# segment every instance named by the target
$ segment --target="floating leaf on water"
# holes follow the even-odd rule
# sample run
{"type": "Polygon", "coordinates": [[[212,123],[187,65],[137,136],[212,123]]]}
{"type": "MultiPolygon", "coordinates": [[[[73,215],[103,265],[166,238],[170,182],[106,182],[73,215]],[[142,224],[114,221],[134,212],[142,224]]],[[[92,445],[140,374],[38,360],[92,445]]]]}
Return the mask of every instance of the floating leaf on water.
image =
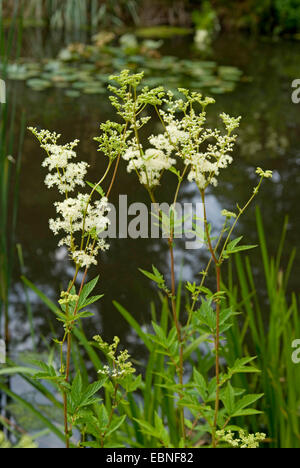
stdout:
{"type": "Polygon", "coordinates": [[[203,68],[214,69],[218,67],[218,66],[217,62],[211,61],[202,61],[200,62],[202,67],[203,68]]]}
{"type": "Polygon", "coordinates": [[[44,69],[48,71],[56,71],[60,69],[61,69],[62,65],[60,61],[58,60],[51,60],[44,65],[44,69]]]}
{"type": "Polygon", "coordinates": [[[227,67],[221,66],[218,68],[218,72],[220,76],[224,79],[232,81],[239,81],[241,77],[242,73],[240,70],[234,67],[227,67]]]}
{"type": "Polygon", "coordinates": [[[214,87],[210,89],[210,92],[213,94],[223,94],[227,91],[222,87],[214,87]]]}
{"type": "Polygon", "coordinates": [[[143,41],[142,46],[150,50],[156,50],[163,46],[163,41],[161,40],[153,40],[150,39],[143,41]]]}
{"type": "Polygon", "coordinates": [[[193,33],[192,29],[176,27],[166,26],[156,26],[154,27],[140,28],[136,30],[136,33],[137,37],[148,38],[170,38],[176,36],[183,36],[188,35],[193,33]]]}
{"type": "Polygon", "coordinates": [[[74,82],[72,85],[73,88],[77,90],[81,90],[86,88],[87,87],[87,83],[85,82],[74,82]]]}
{"type": "MultiPolygon", "coordinates": [[[[134,35],[126,36],[122,40],[123,44],[131,42],[137,45],[137,50],[128,52],[124,47],[104,46],[100,48],[96,45],[73,44],[61,51],[56,59],[45,59],[40,63],[24,62],[24,59],[8,67],[8,75],[10,79],[25,80],[32,89],[42,91],[51,87],[69,89],[74,96],[73,91],[88,94],[103,94],[108,83],[110,83],[109,76],[126,68],[134,73],[144,71],[147,85],[155,87],[162,85],[162,76],[165,84],[174,89],[181,87],[191,87],[195,89],[213,89],[215,93],[229,92],[234,89],[235,83],[242,80],[242,72],[235,67],[219,66],[215,61],[202,61],[198,59],[181,59],[175,56],[148,54],[147,50],[154,51],[162,45],[163,41],[146,40],[138,41],[134,35]]],[[[167,31],[168,35],[181,34],[188,31],[181,28],[160,27],[141,29],[152,38],[154,33],[167,31]]]]}
{"type": "Polygon", "coordinates": [[[55,82],[55,87],[60,89],[64,89],[69,87],[69,83],[67,82],[57,82],[56,84],[55,82]]]}
{"type": "Polygon", "coordinates": [[[61,50],[58,56],[59,59],[63,61],[69,61],[73,60],[74,54],[67,48],[61,50]]]}
{"type": "Polygon", "coordinates": [[[80,92],[76,90],[71,90],[69,89],[65,91],[65,95],[72,98],[76,98],[80,97],[81,93],[80,92]]]}
{"type": "Polygon", "coordinates": [[[85,64],[81,64],[80,67],[81,70],[89,71],[91,72],[95,70],[95,66],[94,64],[86,63],[85,64]]]}
{"type": "Polygon", "coordinates": [[[231,82],[227,81],[222,83],[222,88],[224,91],[225,92],[233,92],[236,86],[236,83],[235,82],[231,82]]]}
{"type": "Polygon", "coordinates": [[[34,78],[27,81],[28,86],[37,91],[42,91],[47,89],[51,87],[51,82],[46,80],[34,78]]]}
{"type": "Polygon", "coordinates": [[[89,85],[88,87],[83,88],[83,92],[86,94],[104,94],[106,91],[107,90],[100,85],[100,87],[97,83],[93,85],[89,85]]]}

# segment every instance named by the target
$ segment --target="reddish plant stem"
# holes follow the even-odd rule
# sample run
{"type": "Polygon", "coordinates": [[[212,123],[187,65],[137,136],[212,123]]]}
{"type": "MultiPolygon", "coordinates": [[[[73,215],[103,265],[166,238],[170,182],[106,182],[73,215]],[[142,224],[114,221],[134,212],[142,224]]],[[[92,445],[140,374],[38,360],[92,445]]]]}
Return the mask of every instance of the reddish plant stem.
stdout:
{"type": "MultiPolygon", "coordinates": [[[[218,298],[216,302],[216,333],[214,338],[215,344],[215,356],[216,378],[216,395],[215,406],[214,419],[212,431],[212,445],[214,449],[217,446],[216,435],[217,426],[220,403],[220,341],[220,303],[218,298]]],[[[201,193],[203,206],[204,215],[205,231],[209,250],[216,267],[216,274],[217,292],[220,292],[221,288],[221,270],[219,262],[217,258],[212,244],[208,225],[206,209],[205,200],[205,193],[202,189],[201,193]]]]}
{"type": "MultiPolygon", "coordinates": [[[[177,370],[179,378],[179,382],[182,389],[183,389],[184,358],[183,355],[184,348],[180,322],[177,315],[176,304],[175,300],[176,294],[175,268],[174,251],[173,242],[174,244],[174,232],[171,230],[170,237],[168,240],[170,256],[171,270],[171,290],[172,296],[171,300],[172,312],[174,323],[176,328],[179,345],[179,365],[177,370]]],[[[182,407],[180,410],[180,420],[182,435],[184,442],[186,439],[186,434],[184,416],[184,410],[182,407]]],[[[147,189],[149,195],[152,202],[156,205],[156,201],[154,196],[151,190],[147,189]]],[[[179,187],[176,192],[174,203],[175,204],[178,195],[179,187]]],[[[181,400],[183,397],[183,392],[181,391],[179,396],[181,400]]],[[[158,212],[159,216],[162,213],[158,212]]]]}
{"type": "Polygon", "coordinates": [[[69,430],[68,423],[67,404],[67,395],[65,391],[63,396],[64,402],[64,427],[66,442],[65,440],[66,445],[66,449],[69,449],[70,447],[70,443],[69,430]]]}
{"type": "Polygon", "coordinates": [[[180,326],[177,315],[175,299],[176,294],[175,275],[175,270],[174,253],[173,242],[173,238],[171,237],[168,242],[169,242],[169,246],[171,263],[171,283],[172,295],[172,299],[171,304],[172,302],[172,308],[173,316],[178,336],[179,337],[181,337],[181,333],[180,326]]]}
{"type": "Polygon", "coordinates": [[[120,162],[121,156],[119,155],[117,159],[116,165],[114,171],[110,186],[109,187],[108,191],[106,195],[107,199],[108,198],[110,194],[114,184],[118,170],[118,169],[120,162]]]}
{"type": "MultiPolygon", "coordinates": [[[[71,353],[72,337],[71,330],[69,330],[67,341],[66,371],[65,382],[68,383],[70,374],[71,353]]],[[[64,404],[64,424],[66,439],[66,448],[70,448],[69,432],[68,421],[67,394],[65,391],[63,396],[64,404]]],[[[120,154],[117,159],[116,165],[114,171],[110,185],[106,196],[108,198],[110,194],[117,176],[118,169],[121,157],[120,154]]],[[[86,268],[83,277],[78,295],[78,298],[73,315],[76,316],[78,309],[78,305],[80,296],[87,276],[88,268],[86,268]]],[[[79,268],[77,267],[74,277],[70,286],[67,292],[70,292],[75,283],[78,274],[79,268]]],[[[125,127],[124,136],[125,137],[127,127],[125,127]]]]}
{"type": "MultiPolygon", "coordinates": [[[[67,342],[67,350],[66,367],[65,382],[67,383],[69,382],[70,370],[71,355],[72,335],[71,328],[68,333],[67,342]]],[[[67,395],[64,391],[64,424],[66,439],[66,448],[70,448],[70,442],[68,422],[67,395]]],[[[86,278],[88,270],[88,268],[86,268],[83,276],[74,312],[73,316],[76,317],[77,313],[79,301],[86,278]]]]}

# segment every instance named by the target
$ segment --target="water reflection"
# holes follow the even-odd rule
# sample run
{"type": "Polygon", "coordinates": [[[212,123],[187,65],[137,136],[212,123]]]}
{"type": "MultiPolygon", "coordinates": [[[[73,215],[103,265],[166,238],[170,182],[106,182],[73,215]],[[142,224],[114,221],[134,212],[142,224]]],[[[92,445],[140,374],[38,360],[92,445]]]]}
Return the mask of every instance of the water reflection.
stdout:
{"type": "MultiPolygon", "coordinates": [[[[211,120],[215,125],[217,113],[222,112],[243,116],[235,162],[231,169],[223,172],[223,182],[209,197],[208,212],[210,219],[220,223],[221,208],[234,209],[236,201],[241,204],[247,200],[256,182],[254,170],[257,165],[276,171],[274,181],[265,183],[259,197],[259,204],[263,210],[267,238],[271,254],[276,252],[285,213],[290,215],[287,252],[294,246],[298,246],[300,175],[299,171],[300,155],[298,138],[300,125],[299,107],[291,103],[291,82],[298,77],[299,47],[297,43],[286,43],[251,42],[249,38],[221,37],[215,45],[213,59],[225,65],[234,65],[244,70],[246,79],[232,94],[218,96],[211,120]]],[[[96,315],[86,326],[87,336],[102,333],[109,341],[114,335],[119,335],[135,356],[139,356],[142,348],[112,304],[112,300],[116,300],[133,313],[140,324],[150,323],[150,303],[155,296],[153,286],[138,273],[138,268],[149,269],[153,263],[163,272],[168,272],[169,257],[166,242],[156,240],[112,240],[110,250],[101,260],[99,266],[90,272],[90,277],[100,273],[99,293],[104,293],[105,297],[94,310],[96,315]]],[[[22,168],[20,211],[18,230],[18,241],[22,244],[26,269],[26,276],[53,300],[57,300],[58,290],[66,285],[72,275],[72,269],[66,257],[57,248],[57,244],[48,227],[48,219],[54,215],[53,203],[56,199],[56,192],[47,190],[43,184],[45,174],[41,166],[41,151],[30,134],[25,137],[22,168]]],[[[80,158],[90,162],[90,179],[97,180],[103,172],[105,165],[92,140],[98,133],[99,123],[112,117],[108,99],[85,96],[73,101],[57,89],[42,94],[34,92],[20,82],[12,85],[17,96],[19,108],[26,109],[28,125],[38,125],[62,133],[66,141],[80,138],[80,158]]],[[[12,334],[15,344],[21,347],[30,347],[30,333],[24,305],[24,291],[17,274],[17,281],[12,295],[11,312],[13,317],[12,334]]],[[[123,164],[112,195],[112,202],[116,204],[118,194],[128,194],[128,203],[148,200],[144,189],[138,185],[133,175],[128,175],[123,164]]],[[[185,279],[191,279],[203,269],[204,255],[202,251],[189,251],[184,254],[182,246],[177,244],[178,273],[185,279]]],[[[36,331],[42,345],[44,336],[49,341],[52,327],[58,326],[52,315],[39,300],[30,293],[36,331]]],[[[35,36],[28,36],[26,48],[37,57],[41,57],[42,45],[48,55],[57,53],[58,41],[44,43],[43,34],[37,42],[35,36]]],[[[238,229],[248,244],[257,242],[253,207],[242,220],[238,229]]],[[[159,199],[167,202],[174,180],[172,176],[166,178],[164,186],[159,191],[159,199]]],[[[198,194],[190,185],[185,185],[182,192],[182,201],[195,200],[198,194]]],[[[259,249],[251,254],[262,290],[259,249]]],[[[290,288],[298,291],[299,266],[296,265],[290,288]]],[[[181,48],[186,54],[190,47],[188,42],[181,48]]],[[[285,265],[288,259],[286,253],[283,260],[285,265]]]]}

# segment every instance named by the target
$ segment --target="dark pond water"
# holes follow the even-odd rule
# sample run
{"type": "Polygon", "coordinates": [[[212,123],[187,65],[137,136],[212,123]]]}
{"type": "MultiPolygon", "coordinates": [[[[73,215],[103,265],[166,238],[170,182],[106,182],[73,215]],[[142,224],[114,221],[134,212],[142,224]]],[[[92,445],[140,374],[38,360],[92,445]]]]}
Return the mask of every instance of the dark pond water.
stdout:
{"type": "MultiPolygon", "coordinates": [[[[299,76],[300,45],[296,42],[283,42],[253,41],[246,37],[223,37],[216,41],[210,58],[221,64],[238,66],[249,79],[239,84],[233,93],[217,96],[217,104],[212,111],[212,120],[222,111],[243,117],[234,163],[231,169],[223,172],[223,181],[209,196],[208,217],[219,225],[221,208],[234,209],[235,203],[246,201],[256,180],[253,175],[257,166],[274,170],[273,182],[266,182],[259,196],[270,252],[276,252],[285,215],[289,214],[289,232],[283,261],[285,265],[292,247],[299,246],[298,232],[300,223],[299,203],[300,199],[300,107],[291,102],[291,82],[299,76]]],[[[94,270],[90,272],[90,277],[100,274],[99,292],[106,295],[95,309],[95,317],[85,325],[88,338],[100,333],[108,340],[118,334],[135,357],[140,355],[141,347],[125,322],[112,305],[112,300],[117,300],[131,312],[140,324],[148,324],[150,319],[150,303],[155,296],[154,287],[138,273],[138,268],[149,269],[152,263],[167,274],[169,258],[166,244],[161,240],[120,240],[111,240],[111,248],[94,270]]],[[[41,167],[42,153],[29,132],[25,138],[23,155],[18,233],[18,242],[22,245],[27,277],[52,299],[56,301],[61,287],[65,287],[72,276],[73,270],[63,251],[57,248],[57,242],[48,228],[48,219],[54,215],[53,203],[58,195],[44,186],[45,170],[41,167]]],[[[17,99],[18,113],[25,109],[28,124],[58,131],[66,141],[78,138],[81,142],[79,148],[80,158],[91,163],[90,179],[98,181],[106,164],[91,138],[98,135],[99,124],[109,118],[113,119],[112,110],[107,97],[83,96],[76,100],[66,97],[62,90],[52,90],[41,93],[32,91],[23,83],[17,82],[10,85],[17,99]]],[[[24,291],[16,271],[16,281],[11,300],[13,349],[31,349],[30,334],[24,302],[24,291]]],[[[34,295],[30,294],[37,338],[41,346],[45,338],[49,344],[52,328],[58,326],[55,319],[47,309],[34,295]]],[[[61,45],[58,37],[46,38],[36,31],[25,35],[27,53],[37,59],[55,54],[61,45]]],[[[128,195],[128,203],[147,200],[143,188],[139,187],[134,176],[127,174],[123,163],[112,196],[112,202],[117,202],[119,193],[128,195]]],[[[182,271],[183,279],[192,279],[204,266],[204,256],[202,250],[185,252],[179,243],[177,250],[178,272],[182,271]]],[[[256,242],[255,214],[252,208],[242,220],[238,229],[248,243],[256,242]]],[[[169,52],[189,56],[192,44],[189,39],[176,39],[168,45],[169,52]]],[[[159,199],[167,201],[173,182],[168,177],[159,192],[159,199]]],[[[181,201],[195,200],[197,195],[189,186],[184,186],[181,201]]],[[[300,270],[297,263],[291,281],[291,288],[298,291],[300,270]]],[[[259,249],[251,254],[256,269],[261,268],[259,249]]]]}

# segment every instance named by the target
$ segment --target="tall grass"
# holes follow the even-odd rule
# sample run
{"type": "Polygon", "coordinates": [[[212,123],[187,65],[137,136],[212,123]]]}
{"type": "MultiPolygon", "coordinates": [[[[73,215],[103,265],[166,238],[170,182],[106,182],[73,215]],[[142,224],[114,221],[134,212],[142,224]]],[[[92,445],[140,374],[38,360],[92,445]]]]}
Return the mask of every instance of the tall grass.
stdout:
{"type": "MultiPolygon", "coordinates": [[[[257,209],[257,226],[261,250],[262,264],[257,267],[264,270],[265,284],[258,283],[254,275],[255,268],[250,259],[236,256],[235,263],[237,275],[237,284],[234,280],[230,272],[228,290],[231,305],[237,310],[242,311],[243,320],[235,319],[234,326],[228,334],[228,362],[234,361],[236,355],[242,352],[254,352],[258,358],[258,365],[261,370],[261,378],[251,380],[248,384],[253,391],[263,393],[265,396],[259,404],[258,408],[264,412],[264,416],[255,423],[253,429],[257,430],[258,425],[264,425],[269,437],[270,446],[274,448],[300,448],[300,427],[299,423],[300,401],[300,379],[299,366],[292,362],[292,342],[300,337],[300,320],[297,295],[288,293],[288,284],[296,252],[293,250],[284,271],[281,264],[287,227],[287,218],[284,224],[281,240],[275,257],[270,256],[260,211],[257,209]]],[[[245,379],[238,378],[237,384],[245,385],[245,379]]]]}
{"type": "MultiPolygon", "coordinates": [[[[170,440],[174,446],[178,446],[180,437],[177,428],[178,415],[173,398],[176,393],[176,388],[173,395],[163,384],[164,359],[159,346],[149,340],[142,328],[128,311],[118,303],[113,303],[123,318],[132,328],[143,342],[148,354],[147,362],[140,363],[145,377],[143,388],[134,396],[128,395],[128,404],[119,407],[120,416],[127,416],[127,420],[122,425],[120,429],[122,436],[120,440],[122,444],[127,441],[128,446],[140,448],[154,448],[160,446],[156,438],[144,434],[135,420],[139,419],[150,425],[154,425],[155,412],[160,413],[167,422],[170,433],[170,440]]],[[[89,359],[96,372],[104,366],[93,344],[87,338],[83,329],[74,328],[75,339],[72,343],[72,353],[75,372],[80,371],[84,379],[88,380],[86,360],[82,359],[82,349],[89,359]]],[[[36,372],[32,367],[17,365],[10,361],[11,368],[0,370],[0,375],[18,375],[37,392],[54,408],[62,410],[62,404],[55,391],[55,386],[50,380],[45,384],[39,382],[31,376],[36,372]]],[[[35,407],[24,398],[13,391],[7,385],[0,383],[0,390],[4,391],[11,399],[22,406],[26,413],[38,421],[60,440],[65,440],[62,431],[62,421],[49,419],[41,409],[35,407]]],[[[156,310],[152,304],[152,319],[161,326],[163,330],[167,331],[171,320],[171,313],[167,301],[162,297],[161,302],[161,310],[156,310]]],[[[59,308],[27,279],[23,278],[25,285],[37,294],[41,301],[55,314],[59,313],[59,308]]],[[[204,340],[205,336],[194,342],[192,346],[186,349],[184,358],[188,359],[199,347],[204,340]]],[[[106,408],[111,408],[112,404],[109,393],[105,392],[104,398],[106,408]]],[[[49,355],[48,360],[49,364],[53,362],[53,353],[49,348],[49,355]]],[[[181,306],[180,298],[177,302],[177,313],[181,306]]]]}
{"type": "MultiPolygon", "coordinates": [[[[53,28],[63,28],[69,30],[90,29],[94,29],[100,26],[122,26],[125,19],[129,19],[134,22],[138,22],[137,5],[139,0],[122,0],[117,2],[114,0],[102,1],[104,0],[21,0],[23,9],[22,13],[24,20],[37,25],[46,24],[53,28]]],[[[9,15],[15,2],[10,0],[6,2],[7,14],[9,15]]]]}
{"type": "MultiPolygon", "coordinates": [[[[292,362],[292,341],[300,337],[300,322],[297,296],[288,292],[288,284],[295,256],[295,250],[291,254],[284,272],[281,264],[287,225],[286,219],[283,229],[282,237],[275,257],[269,256],[261,215],[257,210],[257,226],[261,249],[261,264],[255,266],[264,271],[265,285],[256,286],[257,278],[251,259],[247,257],[236,256],[235,266],[229,269],[228,282],[224,287],[227,291],[231,306],[242,314],[233,320],[233,326],[226,334],[227,345],[225,354],[228,364],[232,365],[238,356],[256,353],[261,375],[252,374],[250,380],[242,376],[236,376],[235,386],[265,394],[256,408],[264,412],[258,417],[236,422],[254,431],[264,430],[268,434],[267,447],[278,448],[300,448],[299,426],[300,378],[298,366],[292,362]]],[[[173,402],[173,398],[163,384],[163,357],[154,343],[149,341],[144,330],[124,307],[115,301],[115,306],[143,343],[148,355],[147,360],[143,365],[144,385],[136,397],[129,396],[129,405],[124,405],[122,410],[128,417],[121,428],[123,443],[125,433],[130,447],[155,447],[155,439],[143,434],[135,420],[142,420],[152,425],[155,412],[160,412],[167,423],[172,443],[175,447],[179,443],[176,428],[177,415],[173,402]]],[[[74,367],[88,380],[86,361],[82,357],[81,347],[96,371],[103,366],[95,349],[81,329],[74,329],[76,339],[73,344],[74,367]]],[[[62,405],[49,386],[41,384],[32,378],[31,373],[36,372],[29,367],[15,367],[10,368],[1,373],[18,374],[48,401],[49,405],[61,409],[62,405]]],[[[62,431],[40,411],[1,383],[0,388],[21,405],[62,441],[62,431]]],[[[206,340],[203,336],[187,349],[185,359],[197,360],[197,366],[203,376],[210,367],[209,355],[203,356],[200,342],[206,340]]],[[[152,319],[164,330],[168,331],[170,312],[167,302],[162,298],[160,312],[152,306],[152,319]]],[[[27,279],[23,278],[26,286],[34,291],[52,312],[56,313],[60,309],[27,279]]],[[[183,298],[179,286],[177,305],[177,312],[182,306],[183,298]]],[[[108,393],[105,397],[107,408],[110,404],[108,393]]],[[[49,349],[49,363],[53,358],[53,354],[49,349]]]]}
{"type": "MultiPolygon", "coordinates": [[[[0,104],[0,323],[4,325],[4,331],[0,331],[8,343],[9,339],[9,293],[11,285],[14,261],[15,247],[15,239],[18,205],[19,183],[21,163],[21,150],[25,127],[24,116],[21,118],[19,135],[16,139],[16,127],[17,123],[16,108],[16,100],[9,91],[7,86],[6,104],[0,104]]],[[[0,1],[0,78],[6,80],[6,68],[9,58],[19,54],[22,34],[22,29],[17,19],[18,15],[19,2],[16,0],[13,14],[13,18],[9,28],[5,30],[3,15],[3,1],[0,1]]]]}

